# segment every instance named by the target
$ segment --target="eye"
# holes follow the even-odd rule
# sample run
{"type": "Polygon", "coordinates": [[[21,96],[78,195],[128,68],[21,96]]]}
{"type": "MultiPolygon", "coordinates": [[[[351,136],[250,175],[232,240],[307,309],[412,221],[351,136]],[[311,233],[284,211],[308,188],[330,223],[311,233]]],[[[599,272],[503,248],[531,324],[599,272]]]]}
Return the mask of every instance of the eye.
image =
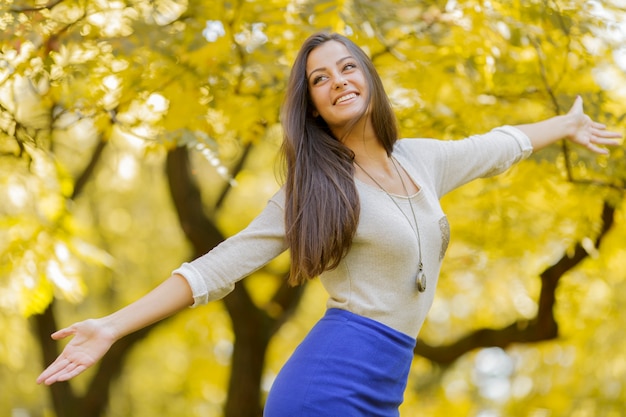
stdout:
{"type": "Polygon", "coordinates": [[[327,76],[323,75],[318,75],[313,78],[312,83],[314,85],[318,84],[318,83],[323,81],[327,79],[327,76]]]}
{"type": "Polygon", "coordinates": [[[349,62],[350,63],[346,63],[343,68],[344,71],[348,71],[357,68],[357,65],[355,63],[349,62]]]}

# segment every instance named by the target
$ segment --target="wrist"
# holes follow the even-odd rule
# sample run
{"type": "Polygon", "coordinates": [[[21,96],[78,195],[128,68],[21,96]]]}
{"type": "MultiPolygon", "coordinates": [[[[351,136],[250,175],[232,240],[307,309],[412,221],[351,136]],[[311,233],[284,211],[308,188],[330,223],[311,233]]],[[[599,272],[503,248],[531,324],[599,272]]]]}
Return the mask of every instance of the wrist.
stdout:
{"type": "Polygon", "coordinates": [[[102,336],[107,338],[114,342],[118,340],[124,336],[123,331],[119,327],[117,322],[115,319],[115,313],[110,315],[96,319],[95,319],[97,327],[100,331],[102,336]]]}
{"type": "Polygon", "coordinates": [[[578,123],[576,115],[568,113],[568,114],[557,116],[556,117],[560,119],[559,124],[561,127],[562,136],[560,137],[563,139],[571,140],[575,137],[578,127],[578,123]]]}

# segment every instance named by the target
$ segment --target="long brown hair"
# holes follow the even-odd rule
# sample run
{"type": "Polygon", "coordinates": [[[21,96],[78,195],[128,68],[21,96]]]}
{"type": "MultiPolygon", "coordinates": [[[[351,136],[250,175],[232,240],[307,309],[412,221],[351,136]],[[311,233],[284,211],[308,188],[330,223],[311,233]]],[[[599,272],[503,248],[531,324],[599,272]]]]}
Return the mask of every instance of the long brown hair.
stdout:
{"type": "Polygon", "coordinates": [[[352,123],[352,127],[369,112],[375,134],[389,155],[397,138],[396,119],[380,78],[369,57],[352,41],[339,34],[320,32],[309,37],[300,49],[292,68],[281,116],[284,132],[282,151],[286,164],[286,182],[285,229],[291,257],[291,271],[289,283],[293,285],[301,284],[325,271],[336,268],[350,248],[358,225],[360,209],[359,199],[354,180],[353,152],[341,142],[340,138],[334,137],[325,121],[315,113],[311,100],[306,73],[307,60],[311,51],[329,40],[342,43],[357,61],[367,80],[369,87],[368,105],[352,123]]]}

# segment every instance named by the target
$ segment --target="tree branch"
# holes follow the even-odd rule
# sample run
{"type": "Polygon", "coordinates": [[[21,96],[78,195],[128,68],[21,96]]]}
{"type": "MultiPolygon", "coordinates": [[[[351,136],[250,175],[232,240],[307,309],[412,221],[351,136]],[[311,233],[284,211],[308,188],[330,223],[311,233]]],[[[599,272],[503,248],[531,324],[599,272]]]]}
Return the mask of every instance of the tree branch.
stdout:
{"type": "MultiPolygon", "coordinates": [[[[474,349],[486,347],[499,347],[504,348],[515,343],[523,343],[536,342],[554,339],[558,336],[558,323],[555,318],[554,311],[556,304],[556,290],[561,278],[587,258],[588,254],[580,241],[575,247],[571,255],[565,253],[560,260],[545,270],[540,275],[542,285],[538,303],[538,313],[532,320],[519,320],[503,328],[497,329],[484,328],[475,331],[448,345],[433,346],[419,339],[414,353],[425,358],[443,365],[449,365],[461,356],[474,349]]],[[[615,209],[605,200],[601,216],[602,226],[594,245],[598,248],[602,240],[613,226],[615,209]]]]}
{"type": "Polygon", "coordinates": [[[105,142],[101,136],[88,163],[88,164],[81,174],[77,178],[74,185],[74,189],[72,194],[70,198],[74,200],[81,194],[89,180],[93,174],[102,154],[104,149],[106,146],[106,140],[105,142]]]}
{"type": "Polygon", "coordinates": [[[181,227],[192,246],[194,251],[191,258],[196,258],[206,253],[223,241],[224,237],[212,221],[207,218],[204,212],[200,191],[190,175],[188,150],[184,147],[178,147],[168,153],[166,165],[169,188],[181,227]]]}
{"type": "MultiPolygon", "coordinates": [[[[235,165],[231,171],[232,178],[235,178],[237,175],[243,168],[253,146],[250,141],[244,148],[243,153],[236,165],[235,165]]],[[[215,204],[216,211],[220,208],[224,202],[227,195],[232,188],[230,182],[227,182],[219,196],[215,204]]]]}
{"type": "Polygon", "coordinates": [[[39,6],[14,6],[10,7],[10,11],[15,13],[34,12],[45,10],[49,10],[53,8],[65,0],[53,0],[46,4],[39,6]]]}

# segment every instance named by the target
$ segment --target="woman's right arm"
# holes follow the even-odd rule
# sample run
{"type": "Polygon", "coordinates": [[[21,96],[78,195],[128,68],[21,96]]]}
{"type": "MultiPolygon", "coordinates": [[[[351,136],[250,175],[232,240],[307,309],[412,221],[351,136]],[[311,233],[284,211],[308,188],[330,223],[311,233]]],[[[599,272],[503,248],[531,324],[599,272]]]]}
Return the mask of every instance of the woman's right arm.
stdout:
{"type": "Polygon", "coordinates": [[[101,359],[114,343],[122,337],[167,317],[189,306],[202,304],[222,298],[234,288],[235,282],[261,267],[286,249],[284,235],[284,225],[282,203],[284,197],[280,190],[267,205],[265,209],[243,230],[227,239],[208,253],[191,262],[185,264],[173,272],[171,277],[146,295],[129,305],[105,317],[78,322],[51,335],[53,339],[58,340],[69,336],[73,336],[59,357],[37,378],[37,382],[49,385],[59,381],[65,381],[76,376],[101,359]]]}
{"type": "Polygon", "coordinates": [[[97,319],[91,319],[73,324],[52,334],[53,339],[57,340],[70,336],[74,336],[56,360],[44,370],[37,379],[37,383],[44,383],[48,385],[73,378],[97,362],[110,348],[117,340],[131,333],[167,317],[193,304],[193,297],[191,289],[185,278],[178,274],[174,274],[146,295],[129,305],[107,316],[97,319]]]}

